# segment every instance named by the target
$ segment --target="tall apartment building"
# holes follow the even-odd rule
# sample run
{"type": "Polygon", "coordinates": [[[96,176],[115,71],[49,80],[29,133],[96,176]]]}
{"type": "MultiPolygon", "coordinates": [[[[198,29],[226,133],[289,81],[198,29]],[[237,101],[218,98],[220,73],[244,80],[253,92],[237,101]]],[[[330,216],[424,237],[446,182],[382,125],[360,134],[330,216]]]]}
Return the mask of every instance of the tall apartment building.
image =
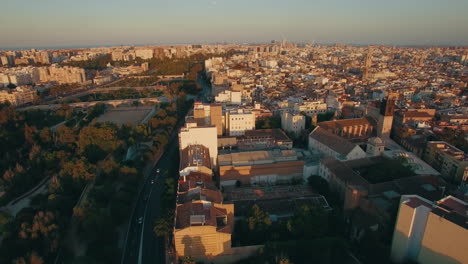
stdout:
{"type": "Polygon", "coordinates": [[[449,196],[435,203],[416,195],[403,195],[400,201],[400,205],[392,241],[391,258],[395,263],[404,263],[409,261],[413,261],[421,264],[456,263],[468,263],[468,235],[467,208],[468,204],[454,197],[449,196]]]}
{"type": "Polygon", "coordinates": [[[217,163],[218,150],[217,135],[217,130],[216,126],[199,126],[195,123],[187,123],[186,126],[181,128],[179,132],[179,149],[182,150],[191,145],[202,145],[209,149],[209,154],[211,161],[211,165],[213,169],[217,163]]]}
{"type": "Polygon", "coordinates": [[[425,152],[423,156],[424,160],[441,173],[442,177],[443,177],[448,181],[455,184],[468,183],[468,179],[466,178],[465,171],[468,166],[468,156],[461,150],[443,141],[431,141],[427,143],[425,152]]]}
{"type": "Polygon", "coordinates": [[[223,122],[223,115],[222,106],[219,104],[204,104],[200,102],[195,102],[194,107],[194,118],[198,126],[216,126],[218,136],[222,136],[224,131],[223,122]]]}
{"type": "Polygon", "coordinates": [[[19,72],[5,73],[0,73],[0,84],[2,84],[5,86],[9,84],[13,84],[17,86],[26,85],[31,84],[33,81],[31,77],[31,74],[27,72],[17,71],[19,72]]]}
{"type": "Polygon", "coordinates": [[[152,49],[136,49],[135,52],[135,56],[140,58],[144,60],[150,59],[153,58],[154,50],[152,49]]]}
{"type": "Polygon", "coordinates": [[[12,65],[13,63],[13,58],[10,56],[0,56],[0,61],[3,66],[12,65]]]}
{"type": "Polygon", "coordinates": [[[22,105],[28,103],[33,102],[34,98],[36,94],[36,91],[28,87],[15,87],[17,88],[11,90],[9,89],[4,90],[0,90],[0,103],[2,103],[6,101],[10,102],[11,104],[15,106],[22,105]]]}
{"type": "Polygon", "coordinates": [[[85,70],[81,68],[75,67],[70,67],[66,66],[64,67],[60,67],[56,65],[52,65],[51,67],[48,67],[48,72],[43,70],[41,77],[45,79],[41,79],[42,82],[49,82],[54,81],[60,84],[82,83],[86,81],[85,70]]]}
{"type": "Polygon", "coordinates": [[[230,136],[240,136],[244,135],[246,131],[255,129],[255,116],[253,112],[249,110],[239,109],[235,109],[226,111],[225,115],[225,119],[226,133],[230,136]]]}
{"type": "Polygon", "coordinates": [[[305,116],[304,116],[300,114],[296,114],[287,112],[283,112],[281,116],[281,123],[282,129],[288,132],[291,132],[297,135],[299,135],[301,131],[305,130],[305,124],[306,120],[305,116]]]}
{"type": "Polygon", "coordinates": [[[40,52],[36,52],[34,55],[34,60],[36,63],[49,64],[50,64],[50,54],[46,51],[42,51],[40,52]]]}

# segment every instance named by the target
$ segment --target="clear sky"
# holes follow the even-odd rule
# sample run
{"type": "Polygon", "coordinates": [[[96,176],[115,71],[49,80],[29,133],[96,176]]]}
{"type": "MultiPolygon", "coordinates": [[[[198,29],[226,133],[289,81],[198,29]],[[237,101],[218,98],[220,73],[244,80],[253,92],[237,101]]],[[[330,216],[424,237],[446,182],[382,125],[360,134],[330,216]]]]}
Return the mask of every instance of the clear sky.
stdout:
{"type": "Polygon", "coordinates": [[[468,0],[272,0],[66,0],[0,0],[0,48],[13,47],[44,47],[137,44],[176,44],[180,43],[247,42],[267,42],[271,40],[285,40],[324,43],[384,44],[393,45],[468,45],[468,0]]]}

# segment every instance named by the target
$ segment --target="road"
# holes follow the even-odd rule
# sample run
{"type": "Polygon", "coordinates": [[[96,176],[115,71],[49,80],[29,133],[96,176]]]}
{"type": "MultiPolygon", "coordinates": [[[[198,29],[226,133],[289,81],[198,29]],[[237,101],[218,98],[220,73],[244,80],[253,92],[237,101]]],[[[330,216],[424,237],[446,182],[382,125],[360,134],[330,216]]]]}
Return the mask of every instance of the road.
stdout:
{"type": "MultiPolygon", "coordinates": [[[[151,174],[145,181],[137,200],[133,215],[131,216],[129,230],[127,236],[122,259],[122,264],[165,264],[166,249],[164,239],[156,237],[153,231],[155,220],[161,216],[161,198],[164,192],[166,177],[173,177],[178,180],[178,172],[168,175],[163,172],[171,171],[170,166],[175,163],[178,169],[179,159],[178,130],[184,121],[181,120],[172,134],[168,144],[168,148],[153,169],[151,174]],[[140,217],[144,218],[141,224],[137,221],[140,217]],[[160,170],[160,174],[156,173],[156,169],[160,170]],[[151,184],[152,179],[155,183],[151,184]]],[[[210,89],[207,83],[198,82],[203,86],[202,99],[206,100],[205,94],[209,94],[210,89]]]]}
{"type": "Polygon", "coordinates": [[[170,165],[175,163],[178,164],[179,155],[178,148],[177,128],[170,139],[167,149],[153,169],[151,175],[145,180],[143,188],[140,193],[131,219],[129,231],[127,237],[122,260],[122,264],[161,263],[165,263],[165,249],[164,240],[156,237],[153,231],[154,223],[161,213],[161,197],[165,190],[165,179],[170,176],[178,178],[178,175],[168,175],[164,173],[169,170],[170,165]],[[142,216],[143,222],[139,225],[138,220],[142,216]],[[161,173],[156,173],[157,167],[161,173]],[[146,202],[144,197],[148,197],[146,202]],[[154,184],[150,183],[154,180],[154,184]]]}

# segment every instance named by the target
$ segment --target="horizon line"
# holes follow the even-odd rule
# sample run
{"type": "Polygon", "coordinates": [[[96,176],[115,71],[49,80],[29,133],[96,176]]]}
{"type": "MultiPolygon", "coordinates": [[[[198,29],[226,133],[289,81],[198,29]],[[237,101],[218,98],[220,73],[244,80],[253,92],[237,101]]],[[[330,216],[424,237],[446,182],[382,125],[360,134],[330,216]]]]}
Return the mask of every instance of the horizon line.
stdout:
{"type": "MultiPolygon", "coordinates": [[[[51,50],[74,49],[110,48],[115,47],[132,47],[155,46],[176,46],[199,45],[259,45],[276,44],[269,41],[235,42],[237,41],[231,42],[224,41],[222,42],[195,42],[191,43],[187,42],[178,42],[156,43],[144,43],[132,44],[128,43],[114,44],[100,44],[56,45],[58,46],[50,45],[24,46],[18,46],[14,47],[8,46],[0,46],[0,51],[8,51],[29,50],[33,49],[42,50],[51,50]]],[[[326,42],[304,41],[287,41],[288,43],[299,44],[320,45],[324,46],[343,45],[355,47],[370,46],[375,46],[411,48],[428,48],[432,47],[457,48],[463,48],[468,47],[468,44],[402,44],[364,43],[342,42],[326,42]]],[[[276,42],[278,45],[280,42],[276,42]]]]}

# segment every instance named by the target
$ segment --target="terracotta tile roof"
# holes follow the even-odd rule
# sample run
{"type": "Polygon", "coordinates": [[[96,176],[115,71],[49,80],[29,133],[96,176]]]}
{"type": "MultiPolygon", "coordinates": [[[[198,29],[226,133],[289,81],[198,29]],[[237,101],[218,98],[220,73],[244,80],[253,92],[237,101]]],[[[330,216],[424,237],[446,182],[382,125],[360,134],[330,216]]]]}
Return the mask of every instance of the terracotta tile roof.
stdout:
{"type": "Polygon", "coordinates": [[[217,203],[222,203],[223,201],[223,197],[220,191],[216,190],[199,187],[195,187],[188,190],[184,192],[179,192],[177,198],[177,203],[182,204],[193,201],[198,200],[202,200],[217,203]]]}
{"type": "Polygon", "coordinates": [[[333,150],[339,153],[339,154],[346,155],[354,149],[357,145],[354,144],[341,137],[338,136],[320,127],[316,127],[309,136],[311,138],[327,146],[333,150]]]}
{"type": "Polygon", "coordinates": [[[200,166],[204,166],[208,168],[211,168],[211,164],[210,160],[209,149],[202,145],[190,145],[185,148],[181,151],[180,160],[180,170],[182,170],[188,167],[200,166]]]}
{"type": "Polygon", "coordinates": [[[427,118],[431,119],[434,117],[426,112],[412,111],[408,111],[403,113],[404,118],[427,118]]]}
{"type": "Polygon", "coordinates": [[[346,119],[330,121],[320,122],[317,124],[318,126],[328,130],[333,130],[337,128],[352,126],[367,125],[371,126],[372,125],[369,121],[368,119],[363,117],[364,118],[358,118],[346,119]]]}
{"type": "MultiPolygon", "coordinates": [[[[176,210],[177,215],[175,229],[181,229],[186,228],[191,226],[191,217],[201,216],[199,218],[204,218],[203,225],[210,225],[216,227],[218,227],[216,216],[227,216],[227,210],[223,208],[219,208],[214,204],[210,202],[202,201],[195,201],[193,202],[189,202],[178,206],[176,210]]],[[[230,228],[226,229],[227,225],[219,226],[218,231],[222,230],[224,232],[231,231],[230,228]]]]}

